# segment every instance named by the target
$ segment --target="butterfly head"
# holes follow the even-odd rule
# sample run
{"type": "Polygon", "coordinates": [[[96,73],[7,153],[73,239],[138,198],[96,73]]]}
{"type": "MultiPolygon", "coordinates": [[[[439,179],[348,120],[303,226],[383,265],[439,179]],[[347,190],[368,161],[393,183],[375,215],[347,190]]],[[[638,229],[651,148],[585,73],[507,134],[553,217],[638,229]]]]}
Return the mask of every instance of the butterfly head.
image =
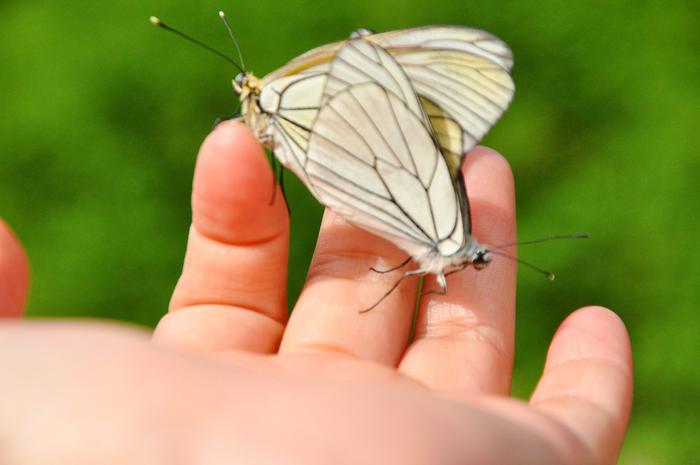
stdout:
{"type": "Polygon", "coordinates": [[[259,79],[250,72],[241,72],[232,80],[233,87],[236,93],[239,94],[242,100],[249,98],[251,95],[255,96],[260,95],[262,88],[259,79]]]}
{"type": "Polygon", "coordinates": [[[493,258],[493,253],[486,247],[477,242],[474,238],[470,237],[467,245],[450,254],[445,254],[445,251],[434,249],[424,255],[415,258],[425,272],[436,274],[449,274],[463,270],[470,266],[477,270],[481,270],[487,267],[491,262],[493,258]]]}

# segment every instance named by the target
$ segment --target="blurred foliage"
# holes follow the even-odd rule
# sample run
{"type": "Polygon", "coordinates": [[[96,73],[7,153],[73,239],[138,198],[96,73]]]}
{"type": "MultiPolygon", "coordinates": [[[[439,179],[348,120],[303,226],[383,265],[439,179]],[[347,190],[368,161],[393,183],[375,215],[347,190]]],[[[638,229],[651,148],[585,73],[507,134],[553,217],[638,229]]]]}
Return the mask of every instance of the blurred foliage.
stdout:
{"type": "MultiPolygon", "coordinates": [[[[566,2],[562,0],[481,2],[452,0],[429,3],[417,0],[337,0],[330,9],[310,0],[223,3],[210,1],[98,2],[74,1],[70,3],[6,0],[0,3],[0,106],[0,213],[22,237],[33,263],[33,288],[29,313],[35,316],[97,316],[153,325],[164,311],[180,270],[189,222],[189,192],[196,151],[216,116],[232,114],[237,104],[229,83],[234,71],[222,61],[151,26],[146,19],[154,13],[220,48],[231,47],[215,12],[224,7],[232,20],[250,68],[262,76],[310,47],[343,38],[359,26],[385,30],[432,23],[466,24],[489,30],[509,42],[515,54],[516,97],[512,107],[484,141],[509,157],[517,180],[520,238],[534,238],[562,232],[589,231],[593,237],[586,242],[556,243],[522,249],[522,257],[557,271],[559,278],[553,285],[525,269],[521,271],[514,393],[526,397],[540,373],[549,338],[567,313],[584,304],[608,305],[620,314],[630,329],[636,364],[635,408],[621,464],[686,464],[696,461],[700,381],[697,358],[700,351],[698,220],[700,128],[700,10],[696,1],[658,2],[566,2]]],[[[322,209],[290,175],[288,187],[293,212],[291,269],[306,269],[322,209]]],[[[290,301],[294,301],[305,275],[297,273],[290,277],[290,301]]]]}

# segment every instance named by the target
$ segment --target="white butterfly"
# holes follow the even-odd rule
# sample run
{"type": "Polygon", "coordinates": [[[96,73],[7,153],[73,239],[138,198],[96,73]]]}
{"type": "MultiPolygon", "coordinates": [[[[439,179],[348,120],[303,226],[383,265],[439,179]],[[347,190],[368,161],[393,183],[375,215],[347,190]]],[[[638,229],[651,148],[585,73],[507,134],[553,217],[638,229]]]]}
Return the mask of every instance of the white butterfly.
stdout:
{"type": "Polygon", "coordinates": [[[320,202],[352,223],[390,240],[403,249],[419,264],[419,269],[408,272],[403,277],[434,273],[442,290],[446,291],[445,275],[471,265],[480,270],[491,261],[491,252],[470,235],[471,225],[468,200],[459,168],[464,156],[485,134],[504,112],[512,99],[514,88],[509,72],[512,65],[511,52],[503,42],[487,32],[456,26],[431,26],[376,34],[363,30],[356,31],[348,40],[313,49],[260,80],[247,71],[234,79],[234,88],[241,98],[243,119],[260,141],[270,147],[281,163],[294,172],[320,202]]]}

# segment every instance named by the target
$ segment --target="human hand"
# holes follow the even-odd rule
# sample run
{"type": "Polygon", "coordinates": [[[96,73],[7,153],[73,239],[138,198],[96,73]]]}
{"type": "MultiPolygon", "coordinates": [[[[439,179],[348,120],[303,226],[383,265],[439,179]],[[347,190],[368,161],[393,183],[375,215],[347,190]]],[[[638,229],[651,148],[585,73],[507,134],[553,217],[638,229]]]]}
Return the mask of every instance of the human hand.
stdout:
{"type": "MultiPolygon", "coordinates": [[[[205,143],[199,157],[193,192],[193,221],[183,273],[171,301],[171,310],[160,322],[150,343],[144,335],[123,327],[82,323],[12,323],[0,325],[0,370],[6,374],[0,397],[0,455],[7,464],[209,463],[302,464],[328,463],[475,464],[614,464],[625,431],[631,399],[631,366],[629,345],[624,325],[612,312],[595,306],[578,310],[563,323],[553,339],[542,378],[529,403],[508,398],[513,356],[515,264],[497,259],[484,271],[467,270],[449,277],[447,296],[431,295],[422,298],[414,341],[408,341],[418,283],[407,280],[376,309],[361,315],[401,274],[380,275],[369,271],[370,266],[388,268],[405,258],[394,246],[326,212],[306,285],[288,322],[285,292],[289,230],[287,212],[279,192],[271,206],[272,174],[258,144],[243,126],[230,122],[220,125],[205,143]]],[[[515,237],[514,198],[511,171],[502,157],[481,147],[467,157],[465,169],[477,237],[486,244],[510,243],[515,237]]],[[[0,237],[0,276],[20,276],[24,259],[6,230],[0,237]]],[[[21,306],[23,278],[0,281],[0,307],[15,311],[21,306]]]]}

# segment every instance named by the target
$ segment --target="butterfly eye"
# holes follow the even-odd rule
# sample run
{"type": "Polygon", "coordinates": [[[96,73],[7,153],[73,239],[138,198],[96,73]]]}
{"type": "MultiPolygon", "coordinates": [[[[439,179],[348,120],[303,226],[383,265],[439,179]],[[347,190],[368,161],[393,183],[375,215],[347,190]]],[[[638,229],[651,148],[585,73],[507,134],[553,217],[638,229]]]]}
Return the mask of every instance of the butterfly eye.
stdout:
{"type": "Polygon", "coordinates": [[[492,260],[492,254],[487,250],[483,249],[478,251],[475,258],[472,263],[475,269],[480,270],[485,268],[492,260]]]}
{"type": "Polygon", "coordinates": [[[235,77],[234,81],[237,86],[242,89],[247,83],[248,79],[246,74],[244,73],[240,73],[235,77]]]}

